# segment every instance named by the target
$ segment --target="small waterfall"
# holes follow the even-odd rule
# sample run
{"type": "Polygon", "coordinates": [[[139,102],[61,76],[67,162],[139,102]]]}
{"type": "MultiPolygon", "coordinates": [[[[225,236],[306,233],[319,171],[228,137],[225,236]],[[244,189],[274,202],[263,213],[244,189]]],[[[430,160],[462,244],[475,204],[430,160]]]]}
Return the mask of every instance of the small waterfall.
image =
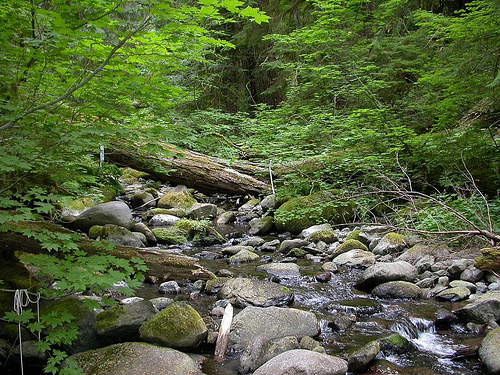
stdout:
{"type": "Polygon", "coordinates": [[[418,350],[436,355],[439,359],[447,359],[452,357],[460,346],[453,343],[444,337],[438,334],[433,321],[420,318],[410,317],[410,319],[394,323],[391,327],[391,331],[397,332],[409,340],[418,350]]]}

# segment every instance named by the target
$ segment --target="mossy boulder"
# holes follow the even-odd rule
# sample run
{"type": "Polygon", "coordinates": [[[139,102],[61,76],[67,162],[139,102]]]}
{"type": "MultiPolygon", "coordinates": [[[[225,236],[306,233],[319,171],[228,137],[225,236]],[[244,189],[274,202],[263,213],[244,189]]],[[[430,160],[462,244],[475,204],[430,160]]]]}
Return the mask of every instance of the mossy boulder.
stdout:
{"type": "Polygon", "coordinates": [[[186,232],[176,227],[172,226],[171,227],[157,228],[153,228],[152,231],[156,238],[159,243],[171,245],[183,244],[188,242],[188,238],[186,232]]]}
{"type": "Polygon", "coordinates": [[[186,374],[201,375],[202,373],[198,365],[189,355],[170,348],[164,348],[145,343],[129,342],[109,346],[95,350],[79,353],[71,357],[76,361],[86,375],[122,375],[155,374],[184,375],[186,374]]]}
{"type": "Polygon", "coordinates": [[[111,224],[107,224],[103,226],[99,225],[92,226],[89,230],[89,237],[92,239],[105,239],[114,244],[120,246],[143,247],[147,244],[147,240],[144,234],[137,232],[133,232],[123,227],[111,224]]]}
{"type": "Polygon", "coordinates": [[[289,231],[297,234],[309,227],[322,222],[330,222],[333,224],[340,224],[349,221],[353,215],[354,203],[343,199],[339,199],[337,195],[331,192],[324,191],[307,196],[304,196],[292,199],[284,203],[275,211],[275,224],[278,231],[281,232],[289,231]]]}
{"type": "Polygon", "coordinates": [[[178,208],[186,210],[193,206],[197,202],[195,198],[190,194],[188,190],[173,190],[165,193],[159,200],[157,204],[158,208],[178,208]]]}
{"type": "Polygon", "coordinates": [[[150,178],[150,175],[146,172],[141,171],[133,169],[134,168],[127,167],[122,170],[121,178],[122,182],[126,183],[127,184],[132,184],[138,182],[139,179],[145,179],[150,178]]]}
{"type": "Polygon", "coordinates": [[[380,342],[382,351],[386,354],[401,354],[407,352],[411,347],[411,345],[407,338],[406,338],[400,334],[396,333],[378,340],[380,342]]]}
{"type": "Polygon", "coordinates": [[[396,233],[391,232],[386,234],[375,247],[372,253],[380,255],[393,254],[401,251],[407,246],[409,242],[407,237],[403,235],[396,233]]]}
{"type": "Polygon", "coordinates": [[[479,349],[478,353],[481,360],[487,369],[489,374],[500,374],[500,328],[496,328],[488,333],[481,343],[479,349]]]}
{"type": "Polygon", "coordinates": [[[139,330],[141,337],[144,341],[178,349],[187,350],[195,349],[207,336],[208,330],[203,320],[196,310],[188,304],[181,302],[175,302],[164,309],[154,317],[143,324],[139,330]]]}
{"type": "Polygon", "coordinates": [[[346,236],[345,240],[349,240],[351,239],[360,241],[360,236],[361,230],[358,229],[353,231],[346,236]]]}
{"type": "Polygon", "coordinates": [[[366,245],[359,241],[354,239],[348,239],[337,247],[333,252],[331,255],[334,257],[349,252],[349,251],[357,249],[358,250],[369,251],[366,245]]]}
{"type": "Polygon", "coordinates": [[[500,270],[500,247],[494,247],[490,248],[485,248],[481,249],[482,256],[476,258],[474,265],[475,267],[481,270],[500,270]]]}
{"type": "Polygon", "coordinates": [[[317,242],[322,241],[328,244],[334,243],[337,239],[336,233],[332,230],[331,230],[325,229],[327,230],[322,230],[312,233],[308,238],[309,240],[313,242],[317,242]]]}

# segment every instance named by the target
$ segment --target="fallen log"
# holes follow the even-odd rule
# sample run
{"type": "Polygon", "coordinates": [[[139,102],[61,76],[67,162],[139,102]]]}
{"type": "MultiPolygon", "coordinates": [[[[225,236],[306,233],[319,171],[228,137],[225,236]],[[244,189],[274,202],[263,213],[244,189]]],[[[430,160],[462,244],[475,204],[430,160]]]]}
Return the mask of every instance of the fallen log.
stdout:
{"type": "Polygon", "coordinates": [[[137,142],[125,145],[114,145],[112,151],[105,157],[114,163],[130,167],[147,173],[157,179],[187,186],[205,192],[220,192],[239,195],[244,194],[260,195],[266,193],[270,188],[269,184],[255,176],[266,176],[267,169],[250,163],[236,163],[230,166],[227,161],[191,151],[179,149],[172,145],[158,145],[160,151],[153,153],[149,149],[146,153],[143,149],[146,145],[137,142]]]}

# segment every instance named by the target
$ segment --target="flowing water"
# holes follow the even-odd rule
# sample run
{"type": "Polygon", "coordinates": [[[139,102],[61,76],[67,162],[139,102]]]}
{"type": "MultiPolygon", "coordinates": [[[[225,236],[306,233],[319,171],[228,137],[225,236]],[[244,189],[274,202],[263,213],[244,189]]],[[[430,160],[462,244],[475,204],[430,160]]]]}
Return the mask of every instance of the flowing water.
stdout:
{"type": "MultiPolygon", "coordinates": [[[[376,364],[362,374],[403,374],[414,375],[448,374],[458,375],[485,374],[477,358],[457,359],[457,352],[465,348],[479,345],[483,335],[472,334],[459,325],[449,327],[447,330],[437,330],[433,322],[435,313],[440,307],[450,311],[464,304],[460,303],[453,304],[424,299],[416,301],[390,300],[381,300],[354,289],[354,282],[362,271],[354,269],[344,269],[334,274],[329,282],[318,282],[314,276],[323,273],[320,262],[312,262],[308,260],[299,260],[301,278],[281,280],[280,283],[291,289],[295,295],[292,307],[314,312],[320,320],[321,333],[318,339],[329,354],[345,358],[347,354],[356,350],[373,340],[399,333],[411,342],[411,348],[406,353],[384,357],[381,353],[377,358],[376,364]],[[332,329],[331,320],[338,314],[356,316],[354,324],[345,330],[332,329]]],[[[242,264],[228,264],[225,259],[211,260],[200,258],[200,264],[212,272],[222,269],[229,269],[235,277],[239,276],[263,279],[271,279],[269,275],[255,270],[258,265],[274,260],[279,261],[283,255],[276,253],[259,253],[265,261],[242,264]]],[[[186,282],[182,287],[186,292],[171,298],[188,300],[209,323],[214,322],[209,314],[217,298],[203,293],[191,292],[190,283],[186,282]]],[[[209,357],[204,367],[204,372],[209,375],[237,375],[237,358],[229,357],[222,365],[216,364],[209,357]]],[[[156,286],[146,285],[137,294],[143,297],[152,298],[160,296],[156,286]]],[[[220,252],[220,248],[185,248],[182,253],[192,256],[196,256],[203,251],[220,252]]]]}

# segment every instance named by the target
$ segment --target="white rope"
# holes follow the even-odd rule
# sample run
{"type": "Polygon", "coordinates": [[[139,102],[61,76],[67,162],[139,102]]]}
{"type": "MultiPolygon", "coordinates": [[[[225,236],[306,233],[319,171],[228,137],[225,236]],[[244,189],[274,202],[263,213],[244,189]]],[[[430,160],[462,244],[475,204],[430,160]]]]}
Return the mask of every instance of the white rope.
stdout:
{"type": "MultiPolygon", "coordinates": [[[[40,308],[39,310],[40,293],[36,293],[36,298],[32,300],[30,297],[29,292],[25,289],[16,289],[14,296],[14,310],[18,316],[23,313],[23,308],[28,306],[31,303],[36,303],[37,309],[37,318],[38,324],[40,321],[40,308]]],[[[20,355],[21,375],[24,375],[23,361],[22,342],[22,337],[21,324],[22,323],[18,322],[18,327],[19,345],[20,355]]],[[[41,337],[41,332],[38,332],[38,341],[41,337]]]]}

